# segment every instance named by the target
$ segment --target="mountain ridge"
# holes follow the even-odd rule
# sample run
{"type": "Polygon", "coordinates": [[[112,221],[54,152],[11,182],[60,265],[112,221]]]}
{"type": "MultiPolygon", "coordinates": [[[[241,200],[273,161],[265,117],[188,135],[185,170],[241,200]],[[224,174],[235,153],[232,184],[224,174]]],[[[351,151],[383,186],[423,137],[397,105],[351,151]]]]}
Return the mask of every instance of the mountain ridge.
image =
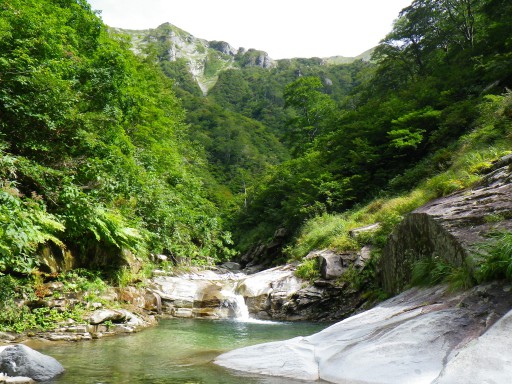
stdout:
{"type": "Polygon", "coordinates": [[[270,57],[266,51],[252,48],[247,49],[243,47],[236,48],[226,41],[210,40],[199,38],[184,30],[168,22],[162,24],[155,28],[139,30],[111,28],[116,32],[128,35],[132,38],[132,50],[137,54],[150,55],[152,51],[159,51],[156,60],[174,62],[184,60],[190,72],[205,96],[216,83],[220,72],[229,69],[252,67],[260,67],[266,69],[276,68],[282,63],[307,59],[319,59],[320,65],[330,65],[349,64],[358,60],[369,61],[374,48],[370,49],[355,57],[335,56],[324,58],[302,58],[298,57],[275,60],[270,57]]]}

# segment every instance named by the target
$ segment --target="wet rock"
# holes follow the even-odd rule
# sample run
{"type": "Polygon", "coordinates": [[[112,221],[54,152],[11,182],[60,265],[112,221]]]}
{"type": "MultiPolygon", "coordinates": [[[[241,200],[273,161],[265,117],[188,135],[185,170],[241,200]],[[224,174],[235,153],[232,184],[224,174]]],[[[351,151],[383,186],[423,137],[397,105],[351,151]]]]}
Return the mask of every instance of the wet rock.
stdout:
{"type": "Polygon", "coordinates": [[[278,267],[263,271],[249,276],[240,282],[238,288],[238,292],[245,297],[250,314],[263,312],[267,312],[270,317],[272,317],[272,313],[280,310],[284,303],[286,298],[292,295],[302,287],[302,281],[294,276],[294,268],[290,266],[278,267]]]}
{"type": "Polygon", "coordinates": [[[47,381],[52,379],[65,371],[60,363],[52,357],[40,353],[24,345],[18,344],[13,346],[2,347],[0,354],[0,372],[3,372],[12,377],[17,376],[28,377],[37,381],[47,381]]]}

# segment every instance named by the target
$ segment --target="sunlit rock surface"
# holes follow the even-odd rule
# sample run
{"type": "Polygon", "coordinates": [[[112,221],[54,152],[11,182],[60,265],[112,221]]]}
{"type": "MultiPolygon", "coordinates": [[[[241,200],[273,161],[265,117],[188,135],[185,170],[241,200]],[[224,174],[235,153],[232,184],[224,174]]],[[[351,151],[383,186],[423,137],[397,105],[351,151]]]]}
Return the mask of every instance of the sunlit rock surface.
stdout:
{"type": "Polygon", "coordinates": [[[347,317],[346,310],[353,311],[357,306],[357,301],[354,301],[355,296],[332,283],[325,281],[312,284],[295,276],[296,266],[286,265],[269,269],[249,275],[224,271],[197,271],[175,276],[154,276],[148,290],[148,301],[145,306],[151,308],[161,309],[161,313],[176,317],[195,318],[235,318],[248,315],[253,318],[265,320],[271,319],[292,321],[301,320],[324,320],[326,316],[347,317]]]}
{"type": "Polygon", "coordinates": [[[497,161],[479,185],[432,201],[417,209],[405,217],[389,238],[380,261],[382,272],[382,281],[385,289],[390,292],[400,292],[410,280],[412,268],[416,261],[436,257],[452,265],[460,266],[482,241],[486,240],[486,234],[498,231],[512,231],[512,154],[497,161]]]}
{"type": "Polygon", "coordinates": [[[492,345],[493,339],[512,331],[512,320],[507,316],[493,326],[495,320],[504,315],[512,305],[512,295],[509,288],[496,284],[477,288],[462,294],[449,294],[444,287],[410,290],[370,310],[342,321],[312,336],[253,346],[232,351],[218,357],[214,363],[229,368],[247,372],[310,380],[321,379],[335,383],[367,383],[394,384],[453,383],[449,375],[455,375],[469,365],[475,370],[487,364],[487,378],[497,377],[495,381],[482,381],[468,373],[460,383],[505,382],[499,380],[506,373],[500,372],[493,376],[493,366],[509,372],[512,353],[511,342],[506,342],[493,353],[502,357],[491,364],[479,358],[480,353],[473,353],[472,348],[484,349],[492,345]]]}

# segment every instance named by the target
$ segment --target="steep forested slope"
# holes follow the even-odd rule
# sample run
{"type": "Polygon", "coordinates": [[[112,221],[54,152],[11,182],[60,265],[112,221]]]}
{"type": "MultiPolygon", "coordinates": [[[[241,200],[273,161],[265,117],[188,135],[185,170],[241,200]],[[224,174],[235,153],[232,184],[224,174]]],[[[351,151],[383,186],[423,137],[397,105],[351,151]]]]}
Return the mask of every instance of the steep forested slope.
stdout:
{"type": "MultiPolygon", "coordinates": [[[[437,1],[417,0],[401,12],[392,30],[375,50],[373,59],[377,64],[358,74],[363,80],[342,102],[341,108],[330,108],[320,79],[302,77],[290,84],[285,91],[285,103],[296,111],[288,125],[296,135],[294,157],[279,167],[257,186],[250,197],[247,209],[241,210],[237,223],[237,237],[246,249],[257,240],[269,239],[277,228],[285,227],[291,236],[308,218],[347,210],[378,197],[389,196],[409,190],[426,178],[434,176],[456,163],[456,149],[464,146],[463,136],[477,127],[482,119],[492,120],[489,97],[507,92],[511,85],[510,23],[512,16],[511,5],[504,1],[494,0],[437,1]],[[298,146],[297,136],[303,143],[298,146]]],[[[509,112],[501,112],[497,130],[489,129],[485,144],[490,147],[499,139],[510,140],[509,112]]],[[[446,194],[468,185],[454,176],[445,175],[445,180],[435,188],[438,194],[446,194]]],[[[496,150],[480,154],[483,164],[504,153],[502,142],[496,150]]]]}
{"type": "Polygon", "coordinates": [[[84,0],[37,1],[15,0],[0,3],[0,271],[29,272],[34,265],[38,246],[50,240],[59,247],[75,250],[85,264],[100,249],[112,249],[112,258],[121,247],[138,251],[141,256],[149,252],[164,252],[200,261],[221,256],[228,238],[222,230],[217,208],[210,200],[202,180],[209,178],[202,149],[189,143],[184,111],[172,88],[172,84],[156,66],[135,56],[130,50],[128,41],[109,32],[84,0]]]}

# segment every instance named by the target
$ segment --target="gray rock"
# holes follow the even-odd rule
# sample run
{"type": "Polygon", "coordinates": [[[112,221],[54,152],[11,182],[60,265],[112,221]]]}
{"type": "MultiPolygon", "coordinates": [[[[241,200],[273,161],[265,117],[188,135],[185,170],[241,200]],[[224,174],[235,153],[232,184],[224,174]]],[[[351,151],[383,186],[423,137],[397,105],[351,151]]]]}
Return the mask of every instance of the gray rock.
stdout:
{"type": "Polygon", "coordinates": [[[64,372],[64,369],[58,361],[52,357],[40,353],[22,344],[19,344],[6,347],[0,352],[0,371],[5,373],[9,376],[15,377],[20,376],[28,377],[38,381],[47,381],[52,379],[58,375],[64,372]]]}
{"type": "Polygon", "coordinates": [[[343,273],[346,269],[343,264],[343,259],[341,256],[334,253],[326,254],[319,255],[320,265],[320,273],[323,278],[328,280],[333,279],[339,278],[343,273]]]}
{"type": "Polygon", "coordinates": [[[357,258],[354,264],[355,266],[359,268],[363,268],[370,259],[371,257],[372,247],[368,245],[365,245],[357,254],[357,258]]]}
{"type": "Polygon", "coordinates": [[[233,56],[237,54],[238,50],[233,47],[228,43],[223,41],[210,41],[209,44],[210,47],[226,55],[228,55],[233,56]]]}
{"type": "Polygon", "coordinates": [[[453,384],[508,383],[512,374],[512,344],[509,336],[512,329],[512,312],[495,324],[491,321],[481,321],[491,312],[496,311],[497,319],[509,310],[512,303],[512,294],[497,284],[490,284],[462,293],[448,293],[445,287],[434,287],[426,289],[412,289],[371,309],[333,325],[314,335],[247,347],[226,353],[216,358],[216,364],[235,370],[302,380],[323,380],[335,383],[428,384],[439,378],[439,384],[453,384]]]}
{"type": "Polygon", "coordinates": [[[313,253],[314,256],[318,257],[320,266],[320,273],[323,278],[328,280],[337,278],[341,277],[348,267],[355,261],[356,257],[355,253],[346,253],[340,254],[327,250],[319,251],[313,253]]]}
{"type": "Polygon", "coordinates": [[[430,202],[407,215],[391,235],[384,249],[380,262],[383,284],[386,290],[390,292],[399,292],[410,281],[412,268],[416,261],[436,257],[450,264],[457,266],[463,265],[467,257],[474,252],[478,244],[485,240],[485,235],[496,230],[505,231],[512,231],[512,176],[509,164],[511,160],[504,158],[496,166],[503,165],[487,175],[482,183],[469,190],[465,190],[430,202]]]}
{"type": "Polygon", "coordinates": [[[241,269],[241,267],[239,263],[233,262],[226,262],[222,264],[221,263],[221,267],[226,269],[230,271],[240,271],[241,269]]]}
{"type": "Polygon", "coordinates": [[[107,321],[116,322],[123,322],[126,318],[126,314],[122,311],[106,309],[100,309],[102,310],[97,310],[90,315],[89,322],[90,324],[95,325],[103,323],[107,321]]]}

